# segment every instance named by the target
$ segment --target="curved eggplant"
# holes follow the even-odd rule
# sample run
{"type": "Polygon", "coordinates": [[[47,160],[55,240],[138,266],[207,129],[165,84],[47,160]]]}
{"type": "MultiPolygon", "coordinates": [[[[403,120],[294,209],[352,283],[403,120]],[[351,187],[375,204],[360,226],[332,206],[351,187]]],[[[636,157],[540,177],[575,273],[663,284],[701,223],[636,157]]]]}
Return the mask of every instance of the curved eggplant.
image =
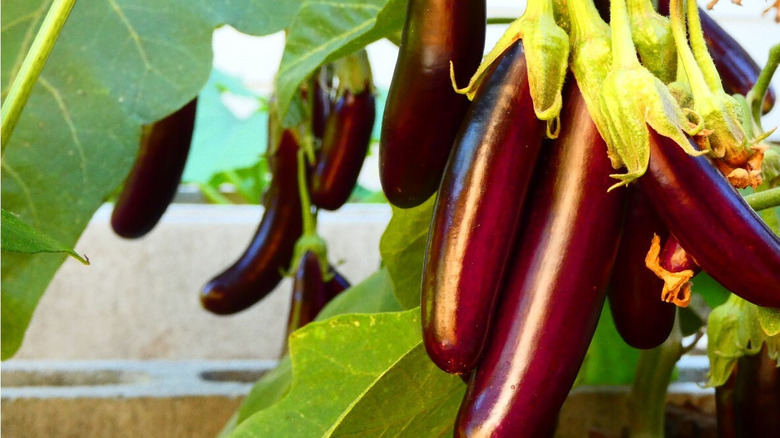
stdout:
{"type": "Polygon", "coordinates": [[[297,158],[298,144],[292,132],[286,129],[282,134],[279,145],[273,156],[274,169],[273,178],[265,198],[265,211],[258,228],[249,246],[234,264],[210,281],[205,287],[200,296],[203,307],[215,314],[223,315],[236,313],[249,307],[263,298],[274,289],[281,280],[283,270],[289,269],[296,241],[302,235],[302,216],[297,171],[297,158]]]}
{"type": "Polygon", "coordinates": [[[522,43],[518,41],[503,54],[488,74],[472,104],[457,138],[438,193],[428,239],[422,278],[422,319],[424,344],[431,359],[442,369],[451,373],[465,374],[475,366],[486,340],[496,297],[519,223],[524,201],[545,132],[545,124],[536,119],[530,94],[526,64],[522,43]]]}
{"type": "Polygon", "coordinates": [[[647,173],[639,180],[639,184],[670,231],[701,268],[728,290],[757,305],[780,308],[780,240],[748,205],[740,195],[706,157],[690,157],[672,140],[662,136],[650,128],[650,159],[647,173]]]}
{"type": "Polygon", "coordinates": [[[323,274],[318,257],[312,251],[306,251],[301,258],[293,283],[290,311],[288,319],[287,335],[311,322],[330,299],[328,289],[323,278],[323,274]]]}
{"type": "Polygon", "coordinates": [[[356,95],[348,89],[334,106],[326,122],[322,142],[322,148],[319,154],[316,166],[310,177],[310,191],[311,201],[318,207],[328,210],[336,210],[346,203],[354,188],[369,146],[375,117],[375,100],[369,86],[356,95]]]}
{"type": "Polygon", "coordinates": [[[668,232],[648,200],[637,186],[633,185],[629,187],[626,216],[624,220],[623,232],[608,291],[608,299],[614,323],[618,332],[626,343],[635,348],[648,349],[658,346],[667,339],[673,327],[676,309],[675,305],[661,300],[661,294],[664,284],[645,264],[645,257],[655,234],[666,240],[668,232]]]}
{"type": "Polygon", "coordinates": [[[750,356],[743,356],[738,361],[733,396],[734,424],[735,436],[739,438],[760,437],[780,437],[780,381],[780,370],[777,366],[777,362],[769,357],[765,344],[758,354],[750,356]]]}
{"type": "MultiPolygon", "coordinates": [[[[703,10],[699,7],[699,14],[707,48],[719,74],[725,91],[729,94],[737,94],[746,95],[755,84],[762,69],[745,49],[724,29],[703,10]]],[[[776,97],[774,89],[770,86],[764,98],[762,109],[765,114],[773,108],[776,97]]],[[[658,5],[659,12],[665,15],[669,15],[669,0],[659,0],[658,5]]]]}
{"type": "Polygon", "coordinates": [[[529,437],[552,436],[558,413],[575,379],[593,335],[605,298],[605,289],[618,247],[623,210],[624,190],[606,191],[614,183],[608,175],[613,171],[605,152],[606,147],[590,117],[575,82],[570,81],[564,101],[563,128],[558,140],[550,147],[543,150],[538,176],[515,250],[492,332],[492,338],[470,381],[456,421],[455,437],[529,437]]]}
{"type": "Polygon", "coordinates": [[[191,143],[195,121],[197,101],[196,98],[172,114],[161,120],[150,125],[144,126],[140,146],[139,154],[114,207],[111,218],[111,225],[116,234],[125,238],[138,238],[149,232],[157,223],[175,196],[186,162],[191,143]]]}
{"type": "Polygon", "coordinates": [[[454,92],[450,78],[450,62],[452,62],[458,84],[465,84],[476,70],[481,60],[484,47],[486,16],[485,0],[410,0],[397,63],[385,106],[380,142],[380,180],[387,199],[395,206],[409,208],[422,204],[437,190],[454,140],[469,103],[466,97],[454,92]]]}

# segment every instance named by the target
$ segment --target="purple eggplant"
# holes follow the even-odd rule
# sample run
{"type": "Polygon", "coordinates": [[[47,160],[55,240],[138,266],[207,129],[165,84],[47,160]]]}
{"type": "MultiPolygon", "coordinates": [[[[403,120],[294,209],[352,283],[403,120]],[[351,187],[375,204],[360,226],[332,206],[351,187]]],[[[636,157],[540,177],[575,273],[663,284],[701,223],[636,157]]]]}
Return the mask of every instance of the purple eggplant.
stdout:
{"type": "Polygon", "coordinates": [[[760,352],[754,355],[741,357],[738,361],[733,395],[734,423],[735,437],[740,438],[765,437],[780,437],[780,370],[777,366],[777,361],[769,357],[767,347],[763,346],[760,352]]]}
{"type": "Polygon", "coordinates": [[[530,94],[523,45],[518,41],[503,54],[488,74],[473,102],[454,145],[437,197],[427,245],[422,282],[422,321],[425,346],[430,357],[440,368],[448,372],[462,374],[469,372],[476,364],[486,339],[497,294],[520,220],[523,204],[545,131],[545,124],[536,119],[530,94]]]}
{"type": "Polygon", "coordinates": [[[650,159],[647,173],[639,179],[639,184],[670,231],[701,268],[728,290],[757,305],[768,307],[780,307],[780,240],[748,205],[740,195],[706,157],[690,157],[672,140],[662,136],[650,129],[650,159]]]}
{"type": "Polygon", "coordinates": [[[326,281],[326,286],[328,293],[328,301],[336,297],[337,295],[351,287],[351,285],[348,280],[333,267],[331,266],[329,270],[330,280],[326,281]]]}
{"type": "Polygon", "coordinates": [[[348,89],[334,106],[326,122],[322,142],[322,148],[319,153],[317,163],[310,177],[310,194],[312,202],[318,207],[329,210],[336,210],[346,203],[354,188],[369,146],[375,117],[375,99],[368,85],[361,93],[354,94],[348,89]]]}
{"type": "Polygon", "coordinates": [[[273,153],[273,178],[264,199],[265,212],[250,245],[234,264],[211,280],[205,287],[200,296],[203,307],[215,314],[232,314],[246,309],[263,298],[273,290],[282,279],[282,272],[289,268],[293,255],[295,244],[302,233],[302,214],[297,173],[297,161],[298,143],[291,130],[284,130],[278,147],[273,153]]]}
{"type": "Polygon", "coordinates": [[[589,115],[575,82],[569,81],[562,118],[566,121],[556,142],[543,149],[530,201],[498,306],[491,338],[483,357],[474,372],[457,417],[455,431],[456,437],[531,437],[552,436],[558,413],[575,379],[593,335],[605,298],[605,291],[618,246],[623,213],[624,189],[606,192],[613,182],[608,175],[613,171],[606,154],[606,147],[589,115]]]}
{"type": "Polygon", "coordinates": [[[455,92],[450,79],[450,63],[453,63],[457,84],[465,85],[480,63],[484,47],[486,16],[485,0],[410,0],[396,66],[385,106],[380,142],[380,180],[387,199],[395,206],[409,208],[422,204],[437,190],[454,140],[469,103],[466,97],[455,92]]]}
{"type": "Polygon", "coordinates": [[[196,98],[174,113],[159,121],[144,127],[140,144],[139,154],[114,207],[111,218],[111,225],[116,234],[125,238],[138,238],[148,233],[158,222],[175,196],[187,159],[194,129],[197,103],[196,98]]]}
{"type": "Polygon", "coordinates": [[[319,258],[312,251],[306,251],[301,258],[293,283],[290,311],[288,319],[287,335],[300,328],[312,321],[329,300],[329,291],[324,280],[319,258]]]}
{"type": "Polygon", "coordinates": [[[673,327],[676,306],[661,300],[661,294],[664,284],[645,264],[645,258],[655,234],[666,240],[668,232],[648,200],[637,186],[633,185],[629,189],[626,214],[621,241],[608,290],[608,299],[613,319],[617,330],[626,343],[635,348],[644,349],[654,348],[666,340],[673,327]]]}

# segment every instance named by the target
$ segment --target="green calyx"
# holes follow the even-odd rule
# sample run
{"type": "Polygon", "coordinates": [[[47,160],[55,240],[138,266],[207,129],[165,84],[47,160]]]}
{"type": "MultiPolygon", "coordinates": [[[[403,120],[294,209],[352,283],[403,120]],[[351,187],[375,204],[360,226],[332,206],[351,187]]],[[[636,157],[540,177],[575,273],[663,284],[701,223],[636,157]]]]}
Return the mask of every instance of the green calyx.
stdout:
{"type": "Polygon", "coordinates": [[[686,132],[692,132],[698,128],[689,121],[685,111],[681,108],[664,83],[639,63],[631,37],[629,21],[625,0],[613,0],[611,10],[612,48],[613,61],[611,69],[604,79],[599,104],[606,120],[606,129],[600,132],[608,146],[613,163],[627,168],[626,174],[613,174],[612,176],[620,181],[611,188],[626,185],[645,173],[649,160],[649,136],[648,125],[661,135],[671,138],[690,155],[701,155],[706,151],[699,151],[691,146],[686,136],[686,132]]]}
{"type": "Polygon", "coordinates": [[[303,257],[307,252],[311,252],[318,258],[320,267],[324,278],[331,274],[328,272],[327,245],[325,241],[320,235],[315,233],[313,234],[303,234],[298,240],[295,245],[293,260],[291,266],[295,267],[299,265],[303,257]]]}
{"type": "Polygon", "coordinates": [[[674,44],[670,19],[655,12],[651,0],[628,0],[627,4],[631,23],[632,39],[636,47],[643,65],[663,82],[668,83],[674,80],[676,71],[677,56],[674,44]]]}
{"type": "Polygon", "coordinates": [[[342,95],[348,90],[353,94],[359,94],[368,89],[370,90],[373,84],[372,73],[367,53],[365,49],[361,49],[356,52],[340,59],[334,62],[334,74],[339,78],[338,96],[342,95]]]}
{"type": "Polygon", "coordinates": [[[780,311],[773,309],[763,308],[750,303],[732,294],[726,303],[714,309],[708,318],[707,329],[708,341],[707,352],[710,363],[710,370],[708,374],[708,386],[721,386],[727,381],[739,358],[746,355],[758,354],[762,350],[762,345],[766,345],[769,357],[777,361],[777,365],[780,366],[780,311]]]}

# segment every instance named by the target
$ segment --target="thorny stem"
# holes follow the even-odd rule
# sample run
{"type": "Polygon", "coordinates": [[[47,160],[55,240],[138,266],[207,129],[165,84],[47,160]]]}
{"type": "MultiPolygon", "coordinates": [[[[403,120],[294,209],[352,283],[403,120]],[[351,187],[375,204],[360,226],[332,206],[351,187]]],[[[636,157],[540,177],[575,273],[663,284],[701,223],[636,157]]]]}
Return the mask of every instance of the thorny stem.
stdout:
{"type": "Polygon", "coordinates": [[[664,418],[667,388],[670,382],[675,365],[684,352],[678,314],[675,318],[674,327],[668,339],[658,347],[640,352],[639,361],[636,369],[634,381],[627,400],[629,416],[629,436],[633,438],[655,438],[664,436],[664,418]]]}
{"type": "Polygon", "coordinates": [[[630,23],[625,0],[611,0],[610,15],[610,25],[612,32],[612,45],[613,67],[631,68],[640,65],[633,42],[631,32],[630,23]]]}
{"type": "Polygon", "coordinates": [[[780,187],[775,187],[775,188],[753,193],[744,197],[745,201],[756,211],[767,209],[780,206],[780,187]]]}
{"type": "Polygon", "coordinates": [[[697,2],[688,0],[688,9],[687,14],[690,45],[693,55],[708,86],[711,92],[716,93],[722,93],[723,89],[719,74],[711,57],[706,46],[703,30],[701,24],[697,2]]]}
{"type": "Polygon", "coordinates": [[[760,121],[762,113],[762,105],[770,84],[772,78],[780,63],[780,42],[770,48],[769,57],[765,66],[762,70],[755,84],[745,97],[750,107],[753,120],[762,132],[755,133],[757,134],[763,133],[760,121]]]}
{"type": "Polygon", "coordinates": [[[13,81],[10,89],[1,111],[0,136],[1,151],[4,153],[14,129],[27,102],[33,87],[41,72],[75,3],[75,0],[54,0],[28,52],[16,77],[13,81]]]}
{"type": "Polygon", "coordinates": [[[678,55],[678,59],[682,62],[694,100],[702,102],[710,96],[711,94],[704,77],[688,44],[686,36],[685,15],[682,0],[670,0],[670,16],[674,40],[678,55]]]}

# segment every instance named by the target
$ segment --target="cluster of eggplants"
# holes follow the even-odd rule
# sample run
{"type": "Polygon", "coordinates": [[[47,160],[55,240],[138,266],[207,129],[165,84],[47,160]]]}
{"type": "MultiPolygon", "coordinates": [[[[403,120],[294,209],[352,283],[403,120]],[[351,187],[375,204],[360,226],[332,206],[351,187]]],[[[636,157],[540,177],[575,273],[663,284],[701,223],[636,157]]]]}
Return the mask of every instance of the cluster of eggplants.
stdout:
{"type": "Polygon", "coordinates": [[[479,66],[484,46],[486,15],[485,0],[410,0],[396,66],[389,90],[383,117],[380,141],[380,181],[385,195],[391,204],[403,208],[410,208],[421,204],[432,196],[438,187],[458,129],[469,105],[468,98],[453,91],[450,75],[450,62],[453,67],[457,84],[464,85],[479,66]]]}
{"type": "Polygon", "coordinates": [[[124,238],[139,238],[151,231],[158,222],[175,196],[186,162],[191,143],[195,122],[197,99],[194,99],[172,114],[154,123],[143,127],[138,156],[117,200],[111,216],[111,225],[115,233],[124,238]]]}
{"type": "MultiPolygon", "coordinates": [[[[215,314],[226,315],[245,310],[265,297],[278,285],[292,261],[296,244],[303,231],[298,166],[299,137],[291,128],[281,131],[279,144],[274,148],[270,140],[268,159],[272,180],[263,198],[265,212],[257,230],[248,247],[235,263],[207,283],[200,296],[203,307],[215,314]]],[[[315,76],[312,89],[313,97],[311,131],[320,143],[313,166],[307,169],[306,181],[313,206],[333,210],[340,208],[347,200],[355,185],[366,154],[374,121],[375,103],[369,76],[360,93],[353,93],[348,89],[333,103],[331,96],[332,78],[327,67],[323,67],[315,76]]],[[[318,309],[314,313],[295,316],[296,320],[311,319],[322,306],[316,303],[296,304],[293,299],[294,306],[318,309]]],[[[329,284],[345,288],[349,285],[335,270],[329,284]]],[[[269,118],[269,139],[273,138],[275,118],[269,118]]]]}
{"type": "Polygon", "coordinates": [[[716,403],[718,426],[718,437],[723,438],[743,438],[763,436],[770,437],[780,436],[780,418],[777,414],[780,410],[780,370],[777,366],[776,360],[770,358],[765,345],[757,354],[741,357],[726,384],[716,388],[716,403]]]}

